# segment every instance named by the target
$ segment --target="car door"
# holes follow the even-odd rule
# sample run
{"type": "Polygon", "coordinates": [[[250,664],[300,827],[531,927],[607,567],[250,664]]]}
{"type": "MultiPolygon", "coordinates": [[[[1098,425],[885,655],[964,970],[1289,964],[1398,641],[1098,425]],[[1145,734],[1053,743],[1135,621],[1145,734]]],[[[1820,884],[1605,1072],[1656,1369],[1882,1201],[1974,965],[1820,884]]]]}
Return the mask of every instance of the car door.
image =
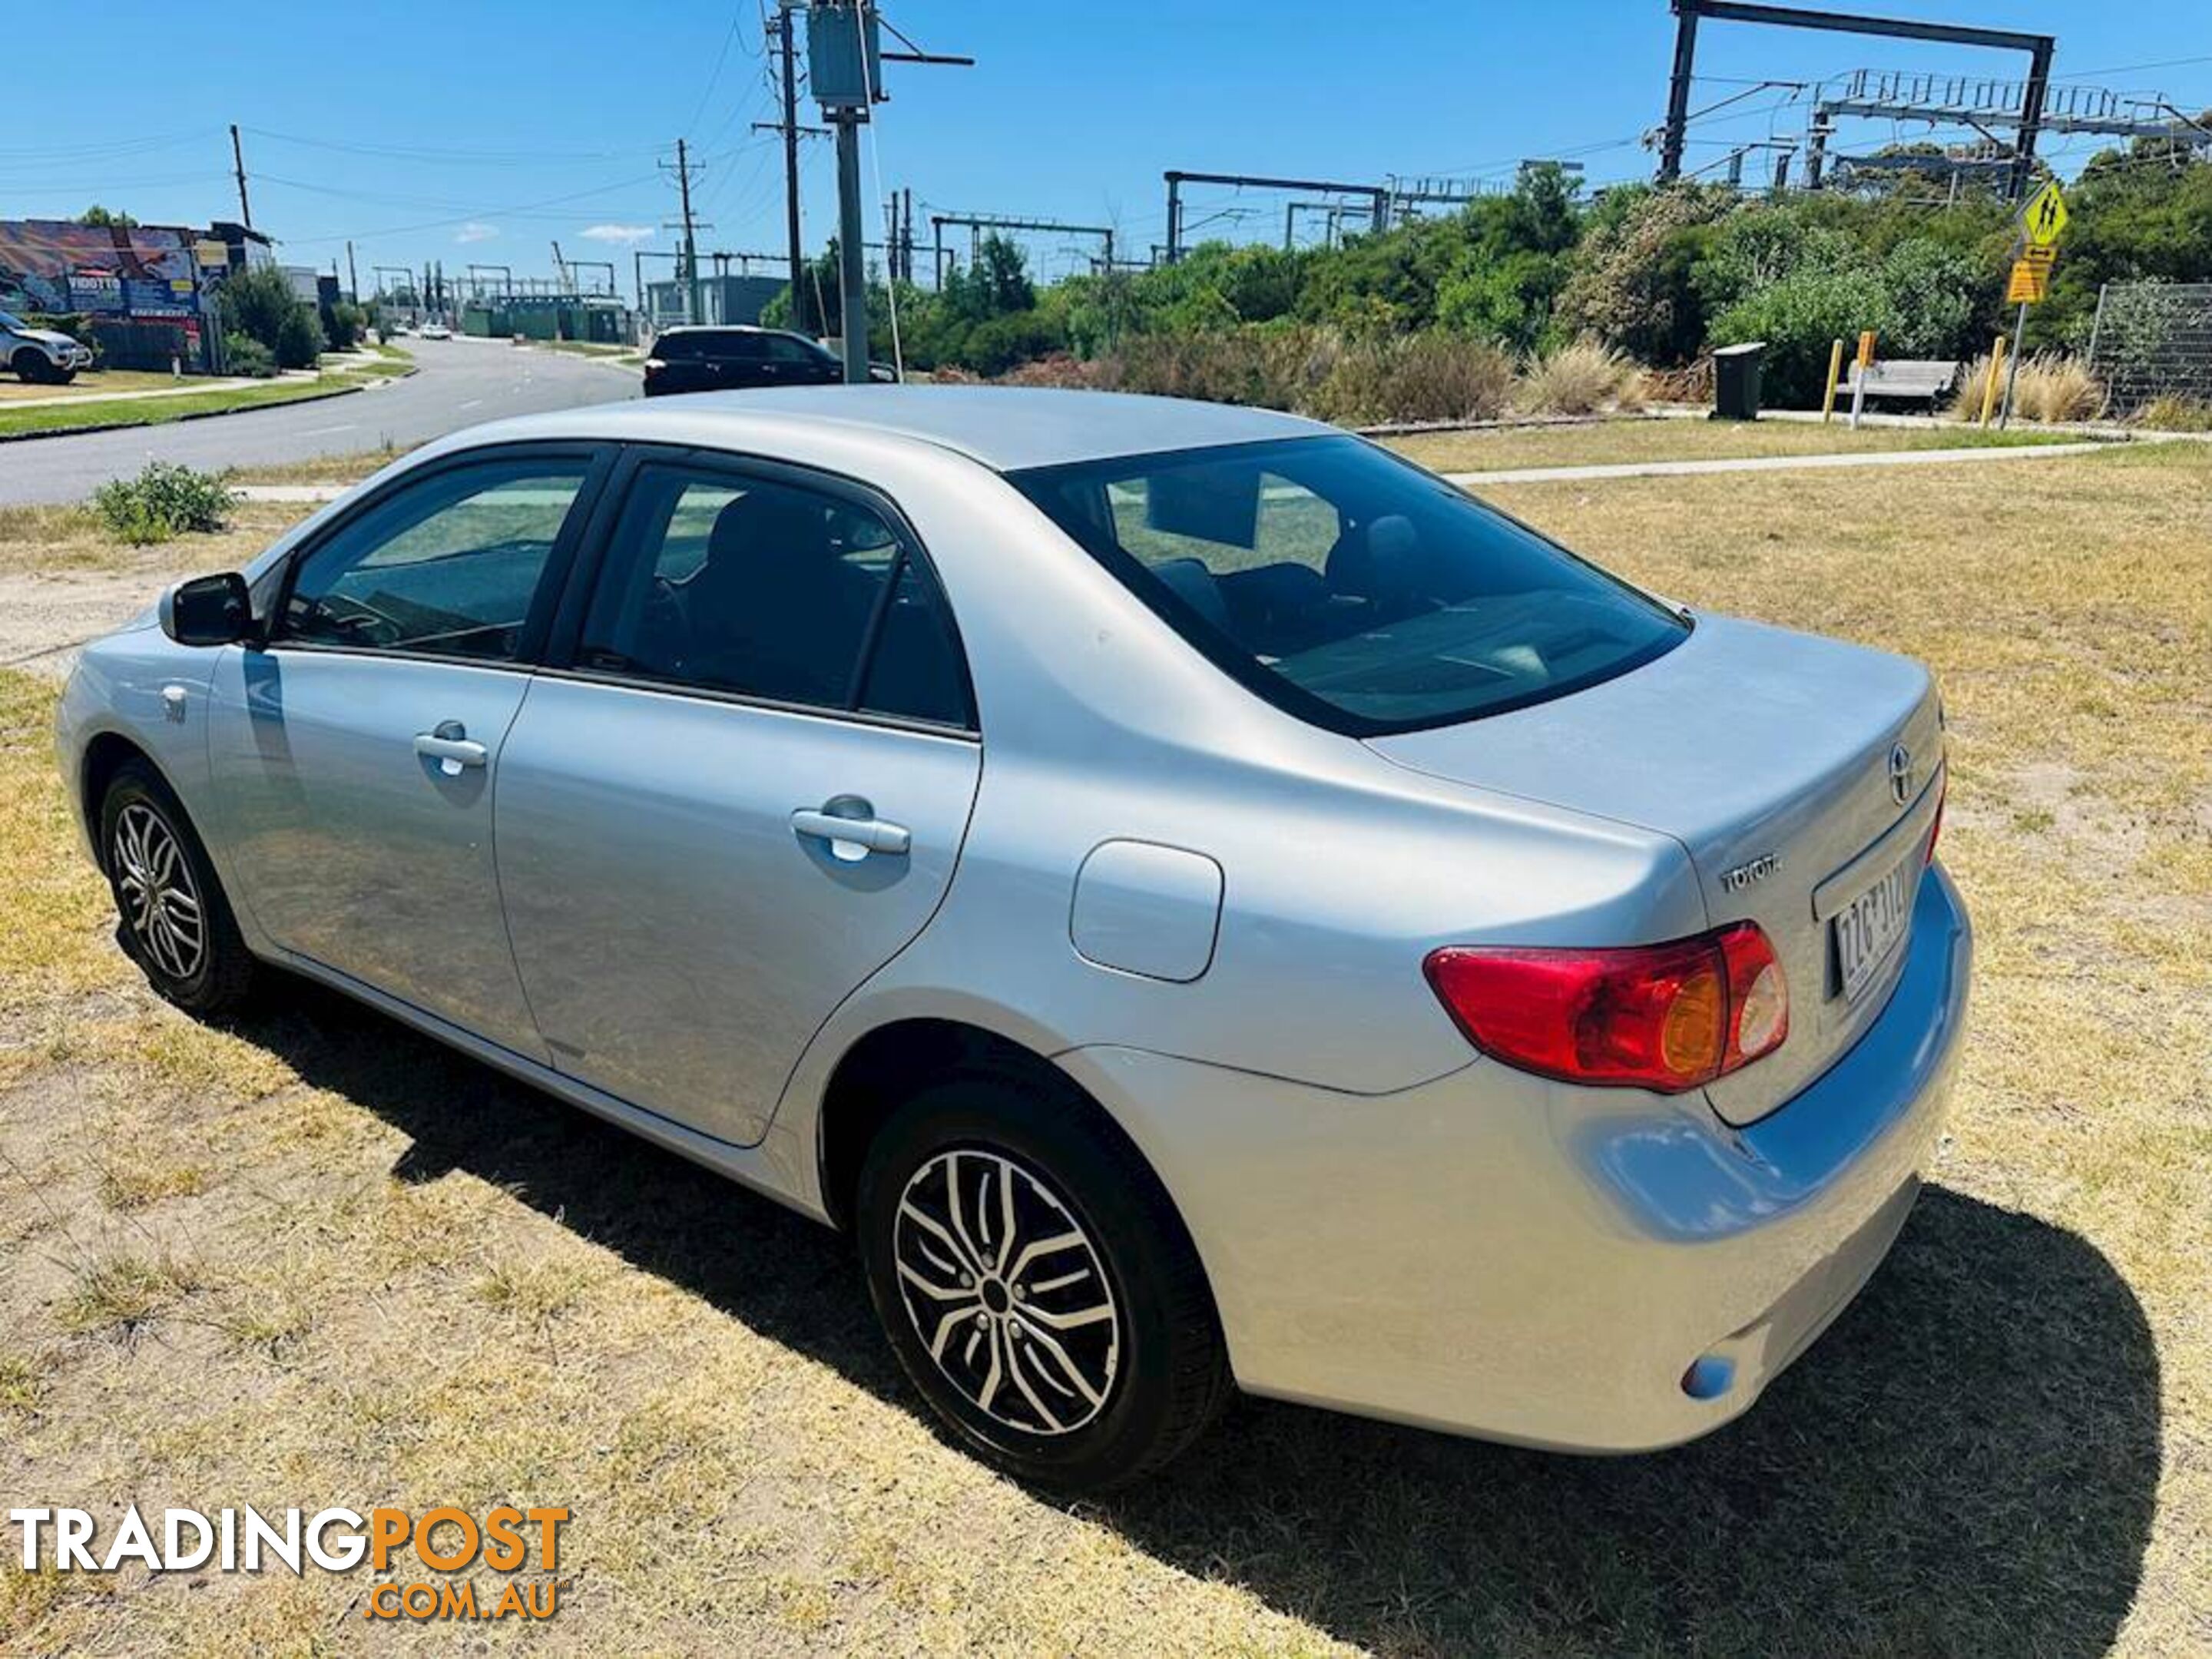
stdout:
{"type": "Polygon", "coordinates": [[[734,331],[717,336],[712,347],[716,366],[718,386],[731,389],[759,389],[781,384],[779,370],[770,357],[765,338],[757,334],[734,331]]]}
{"type": "Polygon", "coordinates": [[[836,360],[819,348],[789,336],[772,335],[766,337],[769,360],[775,373],[777,385],[802,386],[833,383],[842,379],[841,367],[836,360]]]}
{"type": "Polygon", "coordinates": [[[923,551],[890,504],[852,486],[766,464],[659,452],[634,463],[596,571],[571,602],[574,632],[533,685],[501,756],[498,852],[508,926],[530,1003],[556,1067],[587,1084],[728,1143],[757,1142],[803,1048],[838,1003],[922,930],[948,888],[977,785],[981,753],[957,638],[923,551]]]}
{"type": "Polygon", "coordinates": [[[530,665],[549,628],[588,501],[611,458],[592,447],[522,447],[464,457],[409,473],[301,548],[282,572],[262,647],[228,649],[218,661],[210,698],[210,744],[215,796],[249,912],[276,945],[520,1052],[544,1057],[507,942],[493,854],[492,811],[501,744],[525,696],[530,665]]]}

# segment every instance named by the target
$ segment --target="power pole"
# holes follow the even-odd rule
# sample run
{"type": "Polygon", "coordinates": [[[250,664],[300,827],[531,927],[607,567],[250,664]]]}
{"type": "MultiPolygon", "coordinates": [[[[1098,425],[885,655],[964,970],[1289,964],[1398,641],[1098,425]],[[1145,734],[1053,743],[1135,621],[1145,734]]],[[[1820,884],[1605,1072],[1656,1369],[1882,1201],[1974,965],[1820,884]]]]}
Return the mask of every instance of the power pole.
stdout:
{"type": "Polygon", "coordinates": [[[804,252],[802,237],[798,161],[798,132],[793,18],[788,8],[781,11],[776,20],[781,61],[781,124],[786,172],[786,212],[793,322],[802,323],[805,314],[803,280],[804,252]]]}
{"type": "Polygon", "coordinates": [[[349,297],[353,302],[358,303],[360,296],[353,241],[349,238],[346,243],[346,252],[348,276],[350,292],[349,297]]]}
{"type": "Polygon", "coordinates": [[[679,190],[683,254],[680,278],[684,283],[687,298],[686,320],[695,324],[702,320],[696,239],[696,222],[694,218],[690,197],[691,169],[688,161],[688,142],[680,137],[677,143],[677,161],[674,169],[679,190]]]}
{"type": "Polygon", "coordinates": [[[859,129],[866,113],[864,109],[839,111],[829,116],[835,125],[840,216],[841,337],[846,384],[865,384],[868,379],[868,344],[860,186],[859,129]]]}
{"type": "Polygon", "coordinates": [[[243,225],[246,229],[252,229],[252,226],[246,173],[242,156],[242,146],[239,126],[231,123],[229,129],[234,151],[234,170],[243,225]]]}
{"type": "Polygon", "coordinates": [[[811,0],[808,9],[810,87],[825,118],[836,129],[839,184],[841,321],[845,381],[861,384],[869,379],[860,157],[860,127],[870,118],[872,105],[887,98],[881,83],[880,64],[892,62],[969,66],[973,58],[925,52],[882,20],[874,0],[811,0]],[[879,52],[878,30],[885,28],[908,49],[903,52],[879,52]]]}

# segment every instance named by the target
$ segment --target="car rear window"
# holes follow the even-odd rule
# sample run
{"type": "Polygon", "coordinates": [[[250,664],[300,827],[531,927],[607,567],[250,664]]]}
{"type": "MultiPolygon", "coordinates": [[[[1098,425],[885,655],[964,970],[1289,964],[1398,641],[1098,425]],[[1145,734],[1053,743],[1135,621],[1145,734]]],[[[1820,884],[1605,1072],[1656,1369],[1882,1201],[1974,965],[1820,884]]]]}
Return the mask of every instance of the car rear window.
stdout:
{"type": "Polygon", "coordinates": [[[1674,647],[1689,624],[1664,605],[1388,451],[1351,436],[1319,437],[1173,452],[1012,472],[1010,482],[1197,648],[1254,690],[1316,724],[1365,737],[1450,723],[1553,698],[1630,671],[1674,647]]]}

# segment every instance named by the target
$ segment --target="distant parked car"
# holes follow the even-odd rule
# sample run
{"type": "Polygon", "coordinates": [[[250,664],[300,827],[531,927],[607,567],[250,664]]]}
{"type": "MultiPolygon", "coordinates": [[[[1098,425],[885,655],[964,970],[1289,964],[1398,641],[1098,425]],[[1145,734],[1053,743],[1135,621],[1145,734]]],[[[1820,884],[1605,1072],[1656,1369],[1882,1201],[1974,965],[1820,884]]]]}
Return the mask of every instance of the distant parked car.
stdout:
{"type": "Polygon", "coordinates": [[[52,329],[35,328],[12,313],[0,311],[0,360],[26,384],[65,385],[73,380],[79,371],[91,367],[94,358],[91,349],[66,334],[52,329]]]}
{"type": "Polygon", "coordinates": [[[452,337],[451,330],[444,324],[434,321],[425,323],[419,331],[419,337],[427,340],[447,340],[452,337]]]}
{"type": "MultiPolygon", "coordinates": [[[[843,379],[841,358],[820,343],[797,332],[750,326],[700,326],[668,329],[655,339],[645,363],[644,394],[648,397],[699,392],[840,384],[843,379]]],[[[894,382],[898,377],[890,365],[871,364],[871,380],[894,382]]]]}
{"type": "MultiPolygon", "coordinates": [[[[120,940],[160,994],[200,1015],[229,1009],[273,966],[309,976],[853,1235],[896,1357],[962,1443],[1002,1468],[1062,1489],[1113,1486],[1161,1466],[1238,1389],[1536,1446],[1618,1452],[1674,1445],[1744,1413],[1875,1273],[1912,1206],[1960,1057],[1972,954],[1966,913],[1935,855],[1947,779],[1942,714],[1927,670],[1890,653],[1682,608],[1629,586],[1382,448],[1287,414],[1087,391],[836,387],[559,411],[451,435],[381,474],[247,566],[181,582],[138,620],[84,649],[58,714],[62,780],[121,915],[120,940]]],[[[1798,1389],[1766,1442],[1822,1431],[1815,1390],[1798,1389]]],[[[2003,1274],[2008,1264],[1947,1256],[1939,1231],[1923,1272],[2003,1274]]],[[[793,1264],[732,1261],[750,1285],[793,1264]]]]}

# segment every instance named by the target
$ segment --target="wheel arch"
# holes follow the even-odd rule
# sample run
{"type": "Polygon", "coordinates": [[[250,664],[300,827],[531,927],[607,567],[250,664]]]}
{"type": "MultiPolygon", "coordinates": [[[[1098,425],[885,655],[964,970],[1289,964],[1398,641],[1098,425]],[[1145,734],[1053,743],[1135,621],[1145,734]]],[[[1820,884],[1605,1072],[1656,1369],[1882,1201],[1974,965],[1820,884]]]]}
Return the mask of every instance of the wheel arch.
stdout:
{"type": "Polygon", "coordinates": [[[926,1087],[961,1072],[988,1073],[1003,1080],[1030,1079],[1057,1093],[1076,1097],[1155,1182],[1187,1232],[1190,1225],[1161,1169],[1106,1103],[1039,1048],[1003,1031],[954,1015],[915,1013],[879,1023],[849,1042],[831,1069],[816,1102],[814,1139],[821,1207],[833,1226],[849,1231],[860,1173],[875,1135],[899,1107],[926,1087]]]}
{"type": "Polygon", "coordinates": [[[1075,1086],[1045,1055],[1006,1035],[962,1018],[937,1015],[908,1015],[873,1026],[850,1042],[831,1068],[817,1100],[815,1127],[816,1156],[822,1206],[834,1226],[849,1228],[859,1174],[875,1135],[892,1114],[922,1088],[957,1072],[987,1069],[1017,1077],[1027,1073],[1061,1088],[1075,1086]]]}
{"type": "Polygon", "coordinates": [[[105,872],[106,854],[100,832],[101,811],[106,792],[118,771],[131,760],[142,762],[159,777],[173,797],[178,792],[160,763],[145,747],[124,732],[111,728],[99,732],[86,743],[79,764],[79,798],[87,835],[96,864],[105,872]]]}

